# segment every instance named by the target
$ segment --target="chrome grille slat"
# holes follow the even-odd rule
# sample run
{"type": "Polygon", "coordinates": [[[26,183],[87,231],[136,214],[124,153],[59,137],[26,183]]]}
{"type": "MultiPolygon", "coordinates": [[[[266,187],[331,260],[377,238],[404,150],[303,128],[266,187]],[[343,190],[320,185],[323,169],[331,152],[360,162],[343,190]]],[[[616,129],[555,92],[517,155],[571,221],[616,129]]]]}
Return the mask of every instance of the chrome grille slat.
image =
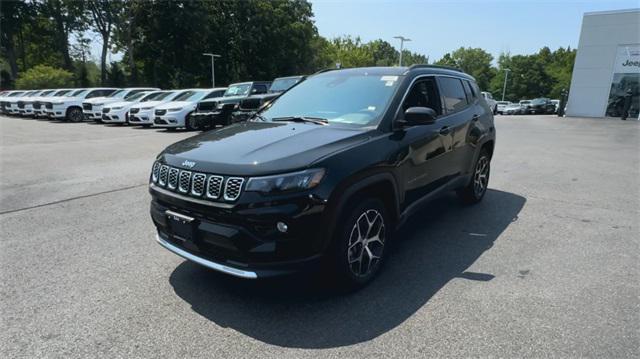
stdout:
{"type": "Polygon", "coordinates": [[[240,196],[241,190],[242,185],[245,179],[238,177],[228,177],[225,183],[224,195],[224,199],[230,201],[234,201],[240,196]]]}
{"type": "Polygon", "coordinates": [[[195,196],[202,196],[204,192],[205,186],[206,175],[201,173],[195,173],[192,177],[192,183],[191,194],[195,196]]]}
{"type": "Polygon", "coordinates": [[[207,188],[206,195],[207,197],[212,199],[216,199],[220,198],[223,182],[223,177],[221,176],[214,175],[210,176],[207,182],[207,188]]]}
{"type": "Polygon", "coordinates": [[[165,165],[162,165],[160,169],[160,172],[158,182],[161,186],[165,186],[167,182],[167,178],[169,170],[169,166],[165,165]]]}
{"type": "Polygon", "coordinates": [[[159,175],[161,165],[160,164],[160,163],[156,161],[153,166],[152,171],[152,181],[157,184],[159,175]]]}
{"type": "Polygon", "coordinates": [[[185,193],[189,192],[190,186],[191,175],[191,171],[180,171],[178,187],[179,192],[185,193]]]}
{"type": "Polygon", "coordinates": [[[176,168],[171,167],[169,171],[167,186],[170,189],[176,190],[178,183],[179,170],[176,168]]]}

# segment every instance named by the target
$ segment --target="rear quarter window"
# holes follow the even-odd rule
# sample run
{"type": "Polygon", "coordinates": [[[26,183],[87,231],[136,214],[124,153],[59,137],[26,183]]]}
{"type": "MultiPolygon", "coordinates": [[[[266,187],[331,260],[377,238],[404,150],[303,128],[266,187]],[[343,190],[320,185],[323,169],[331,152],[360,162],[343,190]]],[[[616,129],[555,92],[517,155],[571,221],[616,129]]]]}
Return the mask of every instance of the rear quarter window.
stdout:
{"type": "Polygon", "coordinates": [[[466,94],[461,80],[456,78],[448,77],[438,77],[438,83],[440,88],[440,92],[443,99],[445,109],[447,113],[453,113],[458,112],[466,108],[468,104],[466,94]]]}

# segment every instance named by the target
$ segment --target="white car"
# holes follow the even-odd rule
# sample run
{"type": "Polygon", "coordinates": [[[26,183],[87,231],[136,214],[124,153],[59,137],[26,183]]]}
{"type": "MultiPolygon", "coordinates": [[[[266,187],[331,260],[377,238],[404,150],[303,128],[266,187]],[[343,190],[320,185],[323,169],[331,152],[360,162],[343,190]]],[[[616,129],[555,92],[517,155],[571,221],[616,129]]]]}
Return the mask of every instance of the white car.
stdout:
{"type": "Polygon", "coordinates": [[[497,104],[497,111],[495,111],[499,114],[503,114],[504,109],[509,105],[512,103],[508,101],[498,101],[497,104]]]}
{"type": "Polygon", "coordinates": [[[131,107],[142,102],[153,100],[158,96],[163,94],[163,91],[151,91],[147,92],[139,92],[129,97],[123,101],[113,103],[106,105],[102,108],[102,123],[118,123],[120,124],[129,122],[129,111],[131,107]]]}
{"type": "Polygon", "coordinates": [[[27,97],[21,97],[18,101],[18,111],[20,116],[34,116],[34,109],[33,104],[39,99],[47,96],[53,93],[56,90],[42,90],[27,97]]]}
{"type": "Polygon", "coordinates": [[[26,93],[28,91],[8,91],[0,100],[0,111],[4,114],[9,114],[9,108],[10,101],[14,99],[12,98],[18,97],[26,93]]]}
{"type": "Polygon", "coordinates": [[[38,94],[41,91],[37,90],[33,90],[25,92],[18,96],[12,96],[7,98],[5,108],[8,114],[13,115],[20,115],[19,108],[19,102],[25,99],[38,94]]]}
{"type": "Polygon", "coordinates": [[[174,100],[174,99],[187,90],[173,90],[171,91],[163,91],[163,93],[159,95],[152,100],[136,104],[131,107],[129,111],[129,124],[134,125],[150,126],[153,124],[154,112],[155,107],[174,100]]]}
{"type": "Polygon", "coordinates": [[[482,95],[485,100],[485,101],[491,110],[494,115],[497,114],[497,109],[498,111],[497,104],[497,103],[490,92],[481,92],[482,95]]]}
{"type": "Polygon", "coordinates": [[[168,129],[183,128],[192,129],[187,124],[187,119],[196,108],[198,102],[208,96],[218,96],[220,89],[192,89],[182,93],[172,101],[155,107],[154,116],[153,127],[168,128],[168,129]]]}
{"type": "Polygon", "coordinates": [[[34,100],[32,105],[33,109],[33,117],[47,117],[46,107],[45,106],[45,102],[56,100],[72,91],[72,89],[57,89],[52,91],[49,95],[37,97],[34,100]]]}
{"type": "Polygon", "coordinates": [[[45,105],[48,117],[52,119],[59,119],[74,122],[80,122],[84,120],[84,116],[82,108],[82,104],[86,99],[98,97],[102,97],[113,92],[115,88],[88,88],[84,89],[76,89],[70,92],[66,95],[62,96],[57,99],[45,102],[45,105]]]}
{"type": "Polygon", "coordinates": [[[102,121],[102,106],[123,101],[138,93],[148,91],[158,91],[158,88],[154,88],[132,87],[133,88],[114,89],[114,91],[104,96],[88,99],[82,103],[83,112],[86,118],[98,122],[102,121]]]}

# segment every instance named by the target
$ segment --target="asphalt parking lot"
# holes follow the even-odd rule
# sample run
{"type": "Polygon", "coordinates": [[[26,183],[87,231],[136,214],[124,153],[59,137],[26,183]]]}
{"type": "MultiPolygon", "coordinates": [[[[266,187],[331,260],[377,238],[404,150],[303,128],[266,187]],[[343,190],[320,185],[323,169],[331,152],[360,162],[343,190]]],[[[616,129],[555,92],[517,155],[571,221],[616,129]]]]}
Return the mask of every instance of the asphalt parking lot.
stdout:
{"type": "Polygon", "coordinates": [[[439,199],[410,219],[401,230],[383,273],[374,283],[359,292],[347,295],[325,291],[311,279],[250,282],[229,278],[189,263],[156,245],[148,210],[147,178],[154,157],[164,146],[195,133],[0,117],[0,234],[0,309],[1,313],[0,356],[7,358],[58,357],[350,357],[579,357],[640,358],[640,122],[536,116],[497,116],[498,139],[489,190],[482,204],[465,208],[453,195],[439,199]]]}

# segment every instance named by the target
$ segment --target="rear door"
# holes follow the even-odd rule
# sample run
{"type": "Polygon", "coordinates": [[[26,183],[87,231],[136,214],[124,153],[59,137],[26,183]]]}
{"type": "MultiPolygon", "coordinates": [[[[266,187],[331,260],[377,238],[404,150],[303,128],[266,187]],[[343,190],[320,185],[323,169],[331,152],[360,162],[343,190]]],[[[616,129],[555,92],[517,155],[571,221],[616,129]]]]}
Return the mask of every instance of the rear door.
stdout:
{"type": "Polygon", "coordinates": [[[467,135],[470,125],[477,117],[476,113],[470,101],[465,90],[464,80],[455,77],[443,76],[438,76],[438,83],[446,116],[443,125],[447,127],[447,131],[441,131],[442,136],[446,137],[447,148],[450,153],[448,157],[449,162],[444,170],[448,178],[452,179],[465,172],[468,161],[469,145],[468,147],[467,135]]]}

